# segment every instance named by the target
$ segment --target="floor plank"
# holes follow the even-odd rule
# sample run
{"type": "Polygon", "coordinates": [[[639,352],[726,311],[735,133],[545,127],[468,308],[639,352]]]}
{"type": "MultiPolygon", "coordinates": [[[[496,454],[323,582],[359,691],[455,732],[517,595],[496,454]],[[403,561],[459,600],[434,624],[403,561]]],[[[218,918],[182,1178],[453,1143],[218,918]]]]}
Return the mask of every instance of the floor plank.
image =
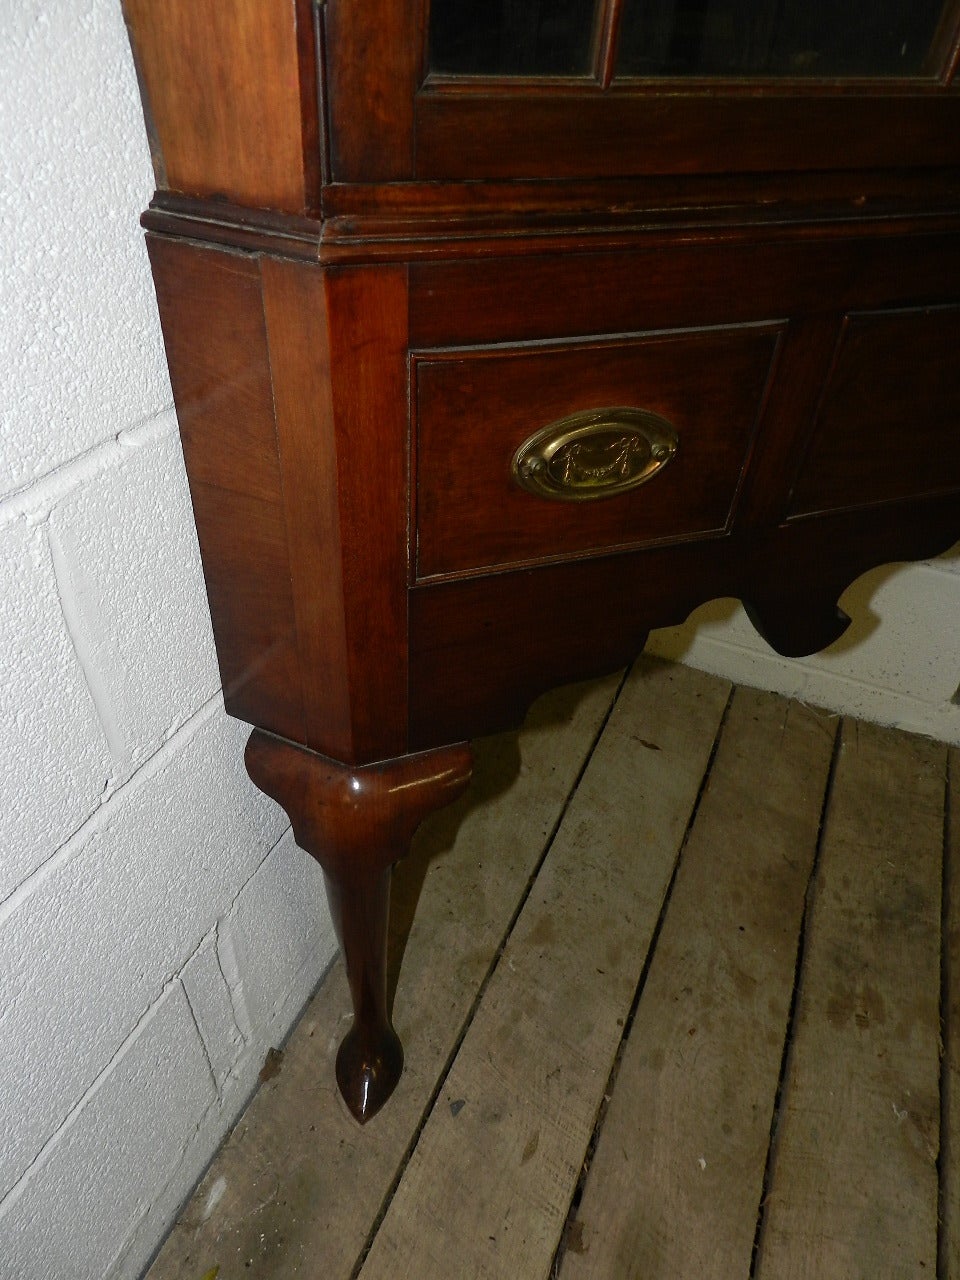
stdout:
{"type": "Polygon", "coordinates": [[[397,1025],[405,1046],[405,1073],[388,1107],[362,1130],[347,1113],[334,1087],[333,1062],[338,1041],[349,1021],[349,997],[341,964],[335,964],[285,1049],[281,1072],[261,1089],[195,1193],[149,1273],[149,1280],[195,1280],[219,1267],[218,1280],[288,1280],[292,1275],[342,1280],[350,1276],[455,1045],[472,1004],[606,716],[619,682],[617,678],[555,692],[536,703],[522,732],[478,742],[473,786],[462,800],[424,823],[412,852],[396,871],[393,899],[395,924],[414,918],[404,957],[396,1001],[397,1025]]]}
{"type": "Polygon", "coordinates": [[[845,721],[806,909],[800,982],[790,1019],[797,936],[829,748],[824,716],[767,695],[737,689],[729,704],[704,794],[697,793],[727,697],[727,686],[682,668],[642,663],[606,720],[618,682],[560,691],[539,703],[523,733],[479,743],[476,781],[468,796],[427,823],[395,881],[394,964],[401,974],[395,1008],[408,1055],[405,1073],[389,1107],[363,1130],[347,1115],[333,1086],[333,1056],[350,1012],[342,969],[334,967],[285,1049],[281,1070],[261,1090],[207,1175],[149,1274],[149,1280],[286,1280],[381,1280],[385,1277],[546,1279],[587,1154],[588,1172],[561,1258],[563,1279],[888,1280],[925,1276],[960,1279],[960,751],[951,752],[949,854],[942,860],[946,748],[906,735],[845,721]],[[780,1047],[791,1034],[767,1167],[758,1252],[749,1267],[780,1047]],[[938,1059],[942,925],[944,1056],[938,1059]],[[650,941],[639,1005],[621,1045],[650,941]],[[942,1227],[936,1235],[938,1138],[942,1227]]]}
{"type": "Polygon", "coordinates": [[[927,741],[856,722],[845,722],[824,838],[802,974],[794,1043],[785,1083],[757,1269],[758,1280],[887,1280],[935,1274],[937,1239],[937,1167],[939,1116],[939,1055],[938,1048],[940,899],[945,749],[927,741]]]}
{"type": "Polygon", "coordinates": [[[615,1083],[615,1087],[560,1273],[562,1280],[677,1280],[681,1277],[723,1280],[749,1277],[771,1123],[779,1078],[807,888],[816,853],[822,805],[838,721],[770,694],[736,690],[708,785],[681,861],[668,912],[615,1083]]]}
{"type": "Polygon", "coordinates": [[[946,866],[944,880],[946,890],[944,956],[947,983],[945,994],[945,1056],[942,1075],[944,1094],[942,1113],[943,1125],[941,1165],[942,1171],[941,1207],[942,1217],[941,1280],[960,1280],[960,749],[953,749],[949,756],[949,776],[947,840],[945,851],[946,866]]]}
{"type": "Polygon", "coordinates": [[[690,670],[641,663],[627,683],[519,919],[361,1271],[362,1280],[415,1276],[419,1280],[483,1277],[531,1280],[547,1276],[638,978],[729,694],[726,684],[690,670]]]}

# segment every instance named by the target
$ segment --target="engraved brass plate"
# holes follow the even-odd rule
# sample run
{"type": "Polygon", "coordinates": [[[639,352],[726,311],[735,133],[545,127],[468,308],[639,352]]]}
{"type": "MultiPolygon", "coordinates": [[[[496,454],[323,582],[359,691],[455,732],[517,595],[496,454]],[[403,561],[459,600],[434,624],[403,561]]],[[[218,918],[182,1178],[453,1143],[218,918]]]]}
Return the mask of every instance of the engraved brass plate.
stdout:
{"type": "Polygon", "coordinates": [[[540,429],[521,445],[513,459],[512,472],[517,483],[531,494],[555,500],[581,502],[619,495],[642,485],[657,475],[676,453],[679,442],[673,426],[660,415],[644,409],[615,407],[577,412],[540,429]]]}

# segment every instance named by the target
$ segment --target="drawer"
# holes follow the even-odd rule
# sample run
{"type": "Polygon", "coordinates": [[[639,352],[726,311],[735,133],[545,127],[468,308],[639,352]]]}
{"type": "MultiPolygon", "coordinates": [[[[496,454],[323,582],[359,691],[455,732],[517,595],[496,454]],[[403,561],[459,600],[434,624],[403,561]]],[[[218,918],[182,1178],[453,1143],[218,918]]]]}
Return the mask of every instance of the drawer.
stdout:
{"type": "Polygon", "coordinates": [[[789,514],[798,516],[859,507],[956,490],[960,485],[960,307],[938,307],[847,315],[807,451],[794,488],[789,514]]]}
{"type": "Polygon", "coordinates": [[[750,449],[784,325],[771,323],[652,333],[574,343],[547,343],[414,353],[412,377],[416,420],[416,574],[422,580],[722,533],[730,526],[741,475],[750,449]],[[569,419],[588,435],[586,461],[601,478],[595,487],[574,483],[567,494],[544,494],[523,488],[516,458],[526,441],[569,419]],[[614,409],[613,420],[624,418],[620,410],[639,410],[669,424],[676,437],[676,453],[647,480],[626,491],[620,482],[642,459],[628,428],[621,449],[615,429],[582,427],[590,411],[614,409]]]}

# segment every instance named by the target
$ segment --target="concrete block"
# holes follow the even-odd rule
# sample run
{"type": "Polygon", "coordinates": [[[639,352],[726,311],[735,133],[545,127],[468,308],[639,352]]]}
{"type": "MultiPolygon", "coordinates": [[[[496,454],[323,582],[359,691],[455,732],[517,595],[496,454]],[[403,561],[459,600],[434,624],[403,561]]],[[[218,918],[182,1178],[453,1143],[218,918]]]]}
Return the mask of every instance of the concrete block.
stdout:
{"type": "Polygon", "coordinates": [[[234,1016],[231,995],[217,956],[215,932],[210,932],[182,970],[180,976],[209,1059],[218,1090],[222,1085],[244,1048],[245,1042],[234,1016]]]}
{"type": "Polygon", "coordinates": [[[196,537],[175,421],[171,411],[168,432],[145,446],[130,449],[125,464],[103,471],[59,503],[50,518],[50,537],[55,550],[61,594],[73,619],[75,637],[111,741],[118,778],[124,778],[218,690],[219,681],[196,537]]]}
{"type": "Polygon", "coordinates": [[[243,770],[241,757],[246,728],[220,714],[203,725],[153,777],[142,774],[101,811],[105,820],[87,843],[41,882],[5,921],[0,937],[0,1115],[16,1116],[16,1123],[0,1127],[0,1196],[10,1188],[104,1067],[171,976],[176,974],[226,910],[282,831],[286,821],[281,810],[255,790],[243,770]]]}
{"type": "Polygon", "coordinates": [[[292,1021],[310,995],[336,951],[337,944],[326,901],[322,872],[318,864],[295,845],[291,832],[286,834],[241,892],[232,913],[219,932],[228,928],[242,984],[243,997],[251,1025],[267,1044],[283,1039],[292,1021]]]}
{"type": "Polygon", "coordinates": [[[96,809],[112,765],[97,713],[64,622],[44,529],[18,522],[0,529],[0,778],[3,782],[0,809],[0,902],[51,855],[96,809]]]}
{"type": "Polygon", "coordinates": [[[184,1203],[199,1181],[221,1144],[224,1136],[240,1116],[259,1084],[258,1077],[264,1053],[252,1054],[248,1046],[228,1078],[218,1104],[207,1109],[171,1177],[160,1186],[146,1213],[137,1224],[121,1252],[103,1275],[102,1280],[139,1280],[184,1203]]]}
{"type": "Polygon", "coordinates": [[[79,11],[66,0],[23,0],[11,8],[0,47],[0,118],[4,123],[0,162],[0,239],[17,249],[0,264],[0,294],[9,301],[0,330],[0,495],[17,489],[171,403],[154,298],[138,218],[154,187],[130,50],[117,0],[93,0],[79,11]]]}
{"type": "Polygon", "coordinates": [[[157,1195],[175,1173],[202,1118],[217,1098],[212,1078],[182,987],[176,982],[161,997],[88,1096],[0,1210],[0,1280],[100,1280],[157,1195]]]}

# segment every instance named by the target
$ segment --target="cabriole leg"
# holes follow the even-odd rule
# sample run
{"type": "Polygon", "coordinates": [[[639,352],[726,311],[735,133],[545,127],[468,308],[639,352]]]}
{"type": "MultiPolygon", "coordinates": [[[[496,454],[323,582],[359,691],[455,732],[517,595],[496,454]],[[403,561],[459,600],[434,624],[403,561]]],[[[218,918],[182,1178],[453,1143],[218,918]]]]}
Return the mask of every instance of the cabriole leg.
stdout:
{"type": "Polygon", "coordinates": [[[254,783],[287,811],[298,845],[318,860],[324,872],[329,902],[342,949],[353,1001],[354,1022],[337,1052],[337,1082],[351,1112],[362,1124],[378,1111],[394,1089],[402,1069],[403,1051],[388,1014],[386,965],[390,883],[393,864],[406,853],[419,822],[431,812],[454,800],[469,783],[471,764],[470,746],[463,744],[363,766],[348,766],[256,729],[248,742],[245,759],[248,772],[254,783]]]}
{"type": "Polygon", "coordinates": [[[355,1018],[339,1049],[336,1064],[337,1083],[349,1109],[362,1122],[376,1112],[392,1091],[401,1074],[404,1050],[390,1020],[387,998],[387,937],[392,867],[371,870],[361,869],[359,874],[337,879],[325,872],[327,895],[345,962],[355,1018]]]}

